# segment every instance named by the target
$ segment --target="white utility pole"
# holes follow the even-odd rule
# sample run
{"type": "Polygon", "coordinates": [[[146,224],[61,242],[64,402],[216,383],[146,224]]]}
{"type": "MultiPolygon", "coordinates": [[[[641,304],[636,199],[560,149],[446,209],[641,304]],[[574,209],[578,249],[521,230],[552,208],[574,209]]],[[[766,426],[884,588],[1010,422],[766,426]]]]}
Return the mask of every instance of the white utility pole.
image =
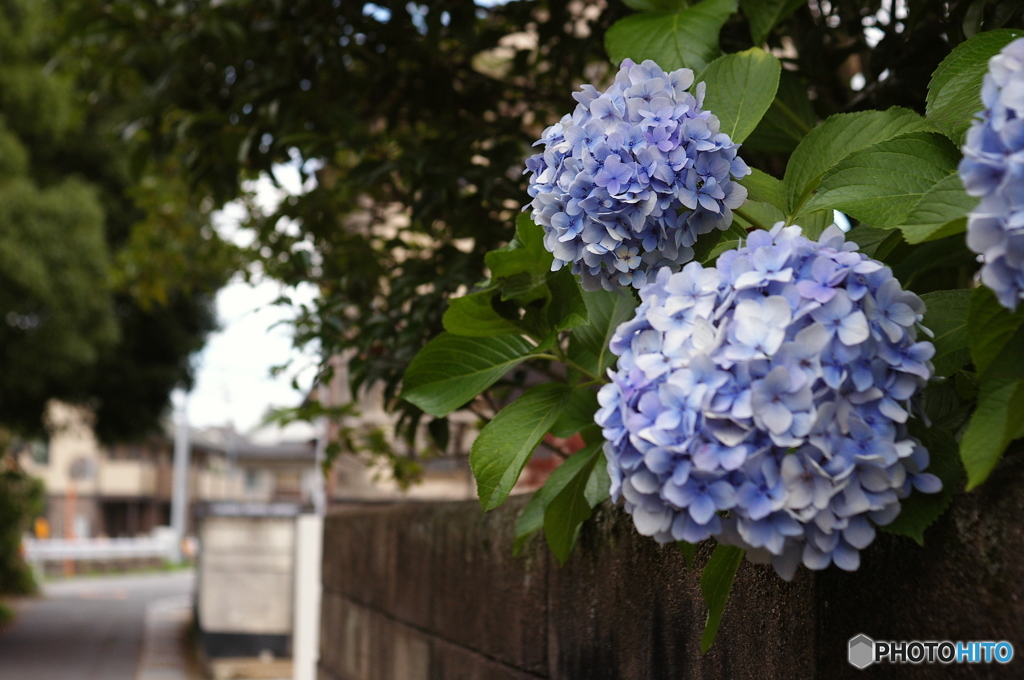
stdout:
{"type": "Polygon", "coordinates": [[[174,534],[176,543],[175,552],[175,562],[179,563],[183,561],[182,545],[187,529],[188,503],[188,478],[189,456],[190,452],[187,410],[187,393],[179,392],[180,397],[177,410],[174,443],[172,501],[171,510],[171,524],[174,534]]]}
{"type": "Polygon", "coordinates": [[[316,680],[319,654],[321,602],[322,595],[321,574],[323,531],[323,517],[315,514],[307,514],[296,517],[295,564],[294,571],[293,680],[316,680]]]}

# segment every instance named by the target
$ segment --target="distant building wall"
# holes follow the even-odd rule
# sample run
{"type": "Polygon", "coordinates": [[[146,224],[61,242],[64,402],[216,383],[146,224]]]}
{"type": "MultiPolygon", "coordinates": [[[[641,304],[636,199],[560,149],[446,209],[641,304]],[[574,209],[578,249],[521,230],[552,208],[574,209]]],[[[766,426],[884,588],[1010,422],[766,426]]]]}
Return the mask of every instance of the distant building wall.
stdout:
{"type": "Polygon", "coordinates": [[[97,470],[98,480],[98,494],[105,496],[149,496],[156,495],[157,485],[157,471],[154,465],[148,461],[134,460],[118,460],[104,460],[97,470]]]}
{"type": "MultiPolygon", "coordinates": [[[[91,428],[91,415],[87,409],[51,401],[47,409],[46,420],[49,432],[47,461],[43,464],[26,457],[22,462],[27,472],[43,481],[48,494],[65,494],[71,481],[69,473],[72,464],[78,460],[87,461],[86,466],[95,472],[102,452],[91,428]]],[[[82,496],[96,495],[98,481],[94,473],[90,478],[75,482],[75,491],[82,496]]]]}
{"type": "Polygon", "coordinates": [[[520,496],[486,516],[475,502],[379,506],[335,511],[325,523],[320,680],[679,680],[692,678],[782,680],[869,678],[1024,678],[1024,455],[1010,455],[981,489],[958,497],[950,511],[928,532],[924,549],[904,538],[882,534],[863,554],[861,569],[852,575],[833,568],[815,574],[801,568],[792,584],[780,580],[769,568],[742,564],[714,647],[703,657],[698,646],[706,614],[700,594],[699,573],[688,571],[678,550],[638,535],[623,511],[606,505],[581,533],[580,542],[566,567],[558,567],[538,536],[529,543],[522,557],[511,556],[512,526],[526,499],[520,496]],[[847,640],[861,632],[877,640],[1009,640],[1017,656],[1010,665],[879,665],[860,672],[847,663],[847,640]]]}

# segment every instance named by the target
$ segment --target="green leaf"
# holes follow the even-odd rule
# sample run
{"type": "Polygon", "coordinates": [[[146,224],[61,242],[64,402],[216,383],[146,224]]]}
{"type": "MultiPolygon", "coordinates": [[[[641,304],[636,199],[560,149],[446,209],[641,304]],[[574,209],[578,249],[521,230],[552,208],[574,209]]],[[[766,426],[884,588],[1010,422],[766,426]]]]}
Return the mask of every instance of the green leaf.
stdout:
{"type": "Polygon", "coordinates": [[[960,455],[968,477],[967,490],[971,490],[985,481],[1000,459],[1008,444],[1021,435],[1024,427],[1024,326],[1016,331],[980,379],[980,390],[977,407],[961,440],[960,455]]]}
{"type": "Polygon", "coordinates": [[[985,374],[1014,334],[1024,321],[1024,309],[1020,309],[1015,313],[1010,312],[999,303],[995,295],[988,287],[980,286],[973,293],[968,314],[968,328],[970,353],[978,375],[985,374]]]}
{"type": "Polygon", "coordinates": [[[588,445],[576,452],[559,465],[550,475],[544,485],[534,493],[517,520],[513,553],[518,556],[528,537],[544,526],[545,511],[551,502],[586,465],[596,456],[604,441],[599,441],[588,445]]]}
{"type": "Polygon", "coordinates": [[[697,260],[706,266],[713,265],[720,255],[728,250],[736,249],[746,240],[747,234],[746,228],[753,225],[747,224],[738,216],[734,216],[734,221],[710,250],[705,258],[697,260]]]}
{"type": "MultiPolygon", "coordinates": [[[[542,308],[546,303],[550,293],[546,285],[546,280],[543,276],[524,272],[498,279],[496,287],[500,289],[502,301],[514,300],[524,306],[539,300],[542,308]]],[[[524,324],[526,319],[524,313],[524,324]]]]}
{"type": "Polygon", "coordinates": [[[866,225],[858,225],[850,230],[846,235],[846,240],[858,244],[859,250],[870,257],[873,257],[876,250],[885,240],[893,235],[893,231],[879,229],[866,225]]]}
{"type": "Polygon", "coordinates": [[[545,279],[551,265],[553,256],[543,247],[543,228],[533,222],[528,213],[523,213],[516,219],[516,237],[502,248],[489,252],[485,256],[486,266],[490,269],[492,280],[510,277],[525,273],[536,279],[545,279]]]}
{"type": "Polygon", "coordinates": [[[959,152],[946,138],[937,133],[915,132],[889,139],[850,154],[826,173],[818,187],[818,192],[805,206],[806,211],[825,208],[837,209],[859,220],[881,228],[897,226],[913,210],[925,193],[956,169],[959,152]]]}
{"type": "Polygon", "coordinates": [[[956,395],[961,399],[972,400],[977,398],[979,391],[977,380],[977,374],[967,371],[960,371],[954,375],[956,395]]]}
{"type": "Polygon", "coordinates": [[[625,5],[637,11],[654,12],[677,11],[686,7],[688,3],[686,0],[623,0],[625,5]]]}
{"type": "Polygon", "coordinates": [[[587,495],[587,490],[592,476],[599,462],[603,467],[604,456],[599,448],[591,452],[588,459],[551,500],[544,512],[543,522],[546,540],[550,549],[560,564],[565,564],[575,544],[581,524],[591,516],[593,507],[587,495]]]}
{"type": "Polygon", "coordinates": [[[481,431],[473,443],[470,455],[470,464],[476,480],[480,502],[485,511],[495,508],[505,501],[518,479],[531,454],[557,419],[570,394],[570,387],[560,383],[546,383],[529,388],[514,402],[500,411],[481,431]]]}
{"type": "Polygon", "coordinates": [[[591,386],[574,388],[568,401],[550,431],[555,437],[564,438],[571,437],[585,427],[594,424],[594,415],[598,407],[597,394],[591,386]]]}
{"type": "MultiPolygon", "coordinates": [[[[931,381],[921,390],[919,398],[921,409],[932,426],[950,433],[957,432],[966,419],[961,417],[961,413],[967,407],[962,402],[957,392],[955,380],[947,380],[931,381]]],[[[919,421],[914,420],[909,423],[913,425],[919,421]]]]}
{"type": "Polygon", "coordinates": [[[933,358],[936,376],[949,376],[970,361],[968,346],[968,312],[973,291],[966,289],[957,289],[932,292],[920,296],[927,306],[923,324],[935,334],[932,340],[937,352],[933,358]]]}
{"type": "Polygon", "coordinates": [[[796,9],[806,4],[806,0],[742,0],[742,9],[748,20],[752,42],[756,45],[763,45],[772,29],[796,9]]]}
{"type": "Polygon", "coordinates": [[[486,290],[451,300],[443,318],[443,324],[446,331],[458,335],[472,337],[486,337],[519,333],[521,330],[516,323],[500,315],[494,309],[490,302],[496,291],[486,290]]]}
{"type": "Polygon", "coordinates": [[[966,192],[958,173],[954,171],[929,189],[910,213],[899,226],[907,242],[914,244],[935,240],[964,232],[966,228],[966,216],[979,202],[978,198],[969,196],[966,192]]]}
{"type": "Polygon", "coordinates": [[[604,444],[604,440],[601,427],[595,424],[592,424],[580,430],[579,434],[587,444],[598,443],[604,444]]]}
{"type": "Polygon", "coordinates": [[[427,428],[431,439],[436,447],[442,452],[448,451],[447,450],[450,439],[450,430],[448,418],[435,418],[428,423],[427,428]]]}
{"type": "Polygon", "coordinates": [[[700,78],[707,84],[704,108],[714,113],[720,121],[720,131],[728,134],[734,143],[741,143],[754,130],[772,102],[778,89],[781,66],[779,60],[759,47],[755,47],[745,51],[722,56],[709,65],[700,78]]]}
{"type": "Polygon", "coordinates": [[[766,202],[774,206],[781,211],[786,207],[784,190],[782,181],[760,170],[753,168],[748,176],[739,181],[748,191],[748,201],[766,202]]]}
{"type": "Polygon", "coordinates": [[[746,551],[736,547],[717,544],[701,575],[701,591],[708,609],[708,615],[701,641],[701,653],[706,653],[714,642],[736,573],[746,551]]]}
{"type": "Polygon", "coordinates": [[[615,357],[608,349],[608,344],[618,325],[632,317],[637,303],[631,292],[627,291],[600,291],[582,293],[588,313],[589,323],[573,330],[568,350],[568,357],[592,377],[604,377],[606,370],[615,362],[615,357]]]}
{"type": "MultiPolygon", "coordinates": [[[[693,247],[695,261],[703,264],[710,255],[712,251],[719,243],[723,239],[724,232],[715,229],[706,234],[699,235],[693,247]]],[[[734,220],[731,226],[737,224],[735,213],[734,214],[734,220]]]]}
{"type": "Polygon", "coordinates": [[[897,230],[890,230],[887,237],[877,245],[872,256],[875,259],[889,264],[893,261],[901,259],[893,255],[902,251],[903,241],[902,233],[897,230]]]}
{"type": "Polygon", "coordinates": [[[550,291],[546,285],[541,285],[533,288],[530,295],[533,299],[526,303],[522,297],[517,297],[517,301],[524,307],[521,322],[523,328],[536,340],[540,341],[545,349],[549,349],[557,339],[557,335],[549,321],[547,312],[551,301],[550,291]]]}
{"type": "Polygon", "coordinates": [[[617,64],[629,57],[638,63],[651,58],[664,70],[671,71],[684,67],[697,71],[704,69],[720,52],[718,37],[721,28],[732,13],[736,10],[737,0],[704,0],[696,5],[669,12],[645,12],[623,18],[610,27],[605,36],[605,46],[611,60],[617,64]]]}
{"type": "Polygon", "coordinates": [[[920,130],[928,126],[923,118],[914,112],[895,107],[884,111],[869,111],[833,115],[808,134],[794,151],[789,161],[783,182],[786,199],[786,212],[790,215],[797,215],[826,172],[850,154],[898,135],[920,130]]]}
{"type": "Polygon", "coordinates": [[[595,457],[604,443],[604,439],[586,445],[583,449],[565,459],[563,463],[554,469],[548,479],[530,498],[515,524],[515,541],[512,545],[512,554],[519,555],[527,539],[539,529],[544,527],[544,513],[553,500],[577,473],[595,457]]]}
{"type": "Polygon", "coordinates": [[[747,201],[741,208],[733,211],[734,217],[734,224],[742,228],[745,234],[747,229],[754,228],[770,230],[777,221],[784,221],[784,216],[780,210],[770,203],[755,201],[747,201]]]}
{"type": "Polygon", "coordinates": [[[959,144],[974,115],[984,108],[980,98],[982,82],[988,67],[988,60],[1016,38],[1024,35],[1024,31],[1013,29],[1001,29],[983,32],[957,46],[940,64],[931,78],[926,101],[926,111],[929,122],[945,134],[955,143],[959,144]]]}
{"type": "MultiPolygon", "coordinates": [[[[597,454],[597,460],[587,483],[585,491],[585,496],[589,505],[593,508],[601,504],[610,499],[611,495],[610,490],[611,484],[611,480],[607,470],[607,462],[602,449],[597,454]]],[[[602,446],[604,442],[602,441],[595,442],[602,446]]]]}
{"type": "Polygon", "coordinates": [[[806,83],[795,73],[782,70],[776,97],[756,128],[746,140],[743,148],[767,153],[790,154],[802,140],[817,124],[817,118],[809,97],[806,83]]]}
{"type": "Polygon", "coordinates": [[[489,387],[509,370],[527,358],[534,347],[522,337],[511,335],[477,338],[443,333],[426,345],[414,358],[404,376],[401,396],[435,417],[444,416],[463,405],[489,387]]]}
{"type": "Polygon", "coordinates": [[[911,537],[920,545],[924,546],[924,531],[942,515],[951,503],[953,496],[963,488],[964,480],[964,471],[959,459],[957,443],[950,434],[938,429],[930,429],[919,425],[911,428],[911,433],[918,438],[929,452],[930,462],[926,471],[939,477],[943,484],[942,490],[934,494],[926,494],[915,489],[908,498],[902,500],[900,513],[893,522],[880,528],[884,532],[911,537]]]}
{"type": "Polygon", "coordinates": [[[835,223],[835,211],[830,208],[813,211],[804,210],[792,220],[792,224],[801,226],[803,231],[803,235],[815,241],[829,226],[835,223]]]}
{"type": "Polygon", "coordinates": [[[902,283],[904,288],[912,288],[918,277],[935,270],[962,267],[972,267],[976,265],[976,255],[964,247],[963,237],[953,236],[912,246],[903,242],[902,233],[899,229],[892,231],[898,238],[900,244],[886,262],[892,266],[894,276],[902,283]]]}
{"type": "Polygon", "coordinates": [[[588,320],[588,313],[578,281],[572,274],[569,267],[564,267],[558,271],[549,274],[547,280],[551,295],[547,310],[548,321],[555,331],[565,331],[586,324],[588,320]]]}
{"type": "Polygon", "coordinates": [[[677,545],[681,553],[683,554],[687,569],[693,569],[694,561],[697,549],[697,545],[689,543],[685,541],[679,541],[677,545]]]}

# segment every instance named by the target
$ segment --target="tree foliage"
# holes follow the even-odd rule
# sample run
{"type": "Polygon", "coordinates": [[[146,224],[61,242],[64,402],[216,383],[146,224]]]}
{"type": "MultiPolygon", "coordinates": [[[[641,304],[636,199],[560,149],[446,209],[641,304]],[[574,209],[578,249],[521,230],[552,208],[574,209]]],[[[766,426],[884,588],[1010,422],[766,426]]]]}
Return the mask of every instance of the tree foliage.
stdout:
{"type": "MultiPolygon", "coordinates": [[[[0,453],[0,595],[22,595],[34,593],[36,584],[30,567],[26,563],[21,552],[22,536],[30,530],[32,520],[44,511],[44,490],[42,482],[27,475],[17,466],[12,456],[0,453]]],[[[11,441],[8,430],[0,429],[0,451],[7,451],[11,441]]]]}
{"type": "Polygon", "coordinates": [[[68,33],[74,31],[71,3],[6,0],[0,4],[0,338],[0,423],[26,433],[41,431],[46,401],[54,398],[88,404],[98,412],[97,433],[105,440],[132,438],[158,429],[171,389],[192,379],[190,359],[214,325],[212,295],[242,263],[209,227],[209,217],[170,166],[148,162],[134,166],[129,163],[131,145],[119,127],[124,106],[137,98],[140,84],[112,93],[101,89],[109,75],[63,56],[68,33]]]}
{"type": "MultiPolygon", "coordinates": [[[[624,8],[602,11],[559,3],[516,2],[490,8],[451,2],[357,4],[308,0],[286,3],[257,0],[249,2],[199,3],[78,2],[76,52],[93,67],[108,68],[107,93],[144,83],[144,94],[123,120],[123,129],[139,140],[139,157],[177,158],[191,190],[218,203],[245,194],[246,182],[280,163],[313,160],[303,168],[316,187],[281,204],[272,215],[255,215],[249,224],[258,234],[252,251],[268,272],[288,283],[317,283],[323,296],[297,319],[298,342],[317,341],[325,359],[350,348],[356,351],[350,367],[354,385],[383,379],[390,399],[414,354],[441,328],[448,297],[481,280],[485,253],[508,239],[523,196],[522,157],[544,126],[571,103],[569,84],[599,77],[610,68],[603,60],[602,35],[624,8]]],[[[420,413],[407,405],[410,424],[420,413]]]]}

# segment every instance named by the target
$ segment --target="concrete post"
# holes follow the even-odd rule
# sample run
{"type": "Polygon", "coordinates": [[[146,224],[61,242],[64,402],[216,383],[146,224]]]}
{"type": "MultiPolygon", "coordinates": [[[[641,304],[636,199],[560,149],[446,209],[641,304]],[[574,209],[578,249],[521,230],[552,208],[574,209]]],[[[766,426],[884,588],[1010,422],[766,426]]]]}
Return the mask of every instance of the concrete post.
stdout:
{"type": "Polygon", "coordinates": [[[323,517],[306,513],[296,518],[294,607],[293,636],[293,680],[316,680],[319,655],[321,589],[321,572],[323,529],[323,517]]]}
{"type": "Polygon", "coordinates": [[[179,563],[183,560],[182,549],[182,543],[187,531],[188,495],[189,439],[187,409],[187,395],[182,393],[178,405],[174,445],[172,501],[171,512],[171,525],[174,532],[176,543],[174,553],[175,557],[174,561],[179,563]]]}

